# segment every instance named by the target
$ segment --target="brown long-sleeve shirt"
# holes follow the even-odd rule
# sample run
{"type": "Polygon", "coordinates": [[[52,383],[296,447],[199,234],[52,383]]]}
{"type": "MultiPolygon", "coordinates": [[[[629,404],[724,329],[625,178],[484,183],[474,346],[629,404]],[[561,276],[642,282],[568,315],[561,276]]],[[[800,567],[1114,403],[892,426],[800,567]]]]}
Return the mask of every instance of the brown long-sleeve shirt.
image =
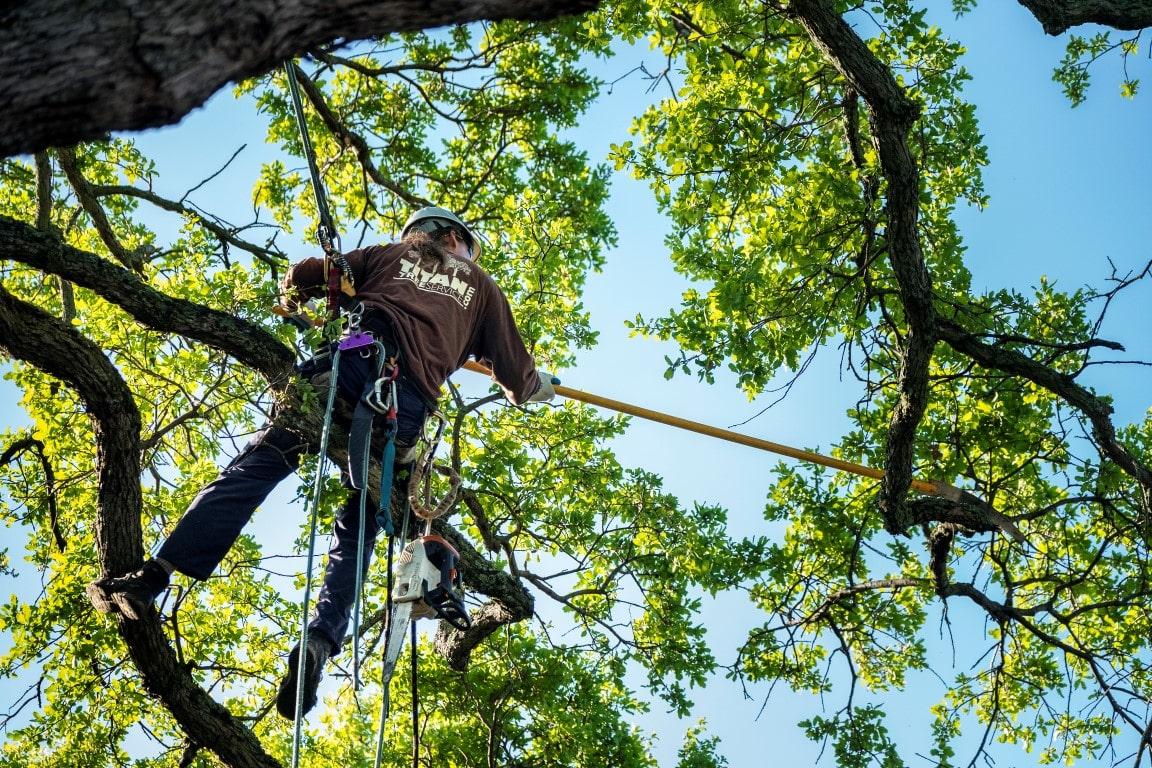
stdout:
{"type": "MultiPolygon", "coordinates": [[[[493,279],[475,263],[452,257],[447,266],[421,258],[401,243],[357,249],[346,254],[356,288],[356,298],[389,318],[402,356],[402,367],[422,392],[435,401],[446,378],[472,356],[490,366],[498,383],[511,394],[514,403],[522,403],[540,387],[533,359],[526,350],[507,301],[493,279]]],[[[310,299],[324,295],[323,258],[308,258],[291,267],[284,278],[284,286],[310,299]]]]}

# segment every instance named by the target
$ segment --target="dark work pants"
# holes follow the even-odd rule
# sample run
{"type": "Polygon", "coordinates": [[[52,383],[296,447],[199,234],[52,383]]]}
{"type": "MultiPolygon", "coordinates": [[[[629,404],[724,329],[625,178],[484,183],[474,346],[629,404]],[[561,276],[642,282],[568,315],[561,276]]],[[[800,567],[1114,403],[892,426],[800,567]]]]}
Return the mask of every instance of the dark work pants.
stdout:
{"type": "MultiPolygon", "coordinates": [[[[305,446],[300,438],[281,426],[266,425],[211,483],[202,489],[156,555],[184,574],[202,580],[208,578],[229,551],[254,512],[276,485],[296,470],[305,446]]],[[[333,541],[314,616],[309,626],[331,641],[334,656],[345,637],[355,596],[356,568],[355,562],[360,512],[359,491],[353,490],[336,516],[333,541]]],[[[339,395],[352,403],[373,383],[376,375],[373,360],[352,352],[342,353],[337,378],[339,395]]],[[[412,385],[402,379],[398,384],[398,443],[414,445],[427,413],[425,402],[412,385]]],[[[367,572],[378,528],[373,507],[367,505],[365,519],[365,550],[360,572],[367,572]]]]}

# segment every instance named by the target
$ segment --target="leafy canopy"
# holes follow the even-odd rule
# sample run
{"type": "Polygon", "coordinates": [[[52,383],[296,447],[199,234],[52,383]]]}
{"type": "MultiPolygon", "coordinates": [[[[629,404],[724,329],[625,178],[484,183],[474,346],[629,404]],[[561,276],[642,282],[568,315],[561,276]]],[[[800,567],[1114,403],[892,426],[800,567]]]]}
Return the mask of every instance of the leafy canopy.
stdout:
{"type": "MultiPolygon", "coordinates": [[[[1098,314],[1115,292],[1058,290],[1054,284],[973,292],[955,208],[989,203],[980,176],[987,158],[974,107],[964,100],[963,48],[912,2],[835,3],[851,37],[837,37],[824,3],[615,1],[590,16],[545,25],[495,24],[392,37],[366,45],[317,51],[304,67],[311,132],[346,247],[388,238],[414,206],[432,201],[456,210],[486,237],[484,266],[500,281],[541,368],[564,368],[597,341],[581,292],[616,237],[606,206],[610,169],[569,139],[601,87],[585,64],[645,40],[665,62],[669,96],[645,106],[607,160],[648,183],[672,230],[666,242],[673,265],[694,284],[664,316],[635,318],[634,331],[679,344],[667,375],[733,373],[749,397],[802,372],[817,351],[837,347],[861,394],[835,455],[891,469],[905,447],[911,467],[975,492],[1001,515],[976,519],[956,505],[906,500],[910,523],[892,535],[871,480],[780,466],[763,515],[785,531],[779,539],[735,538],[722,508],[675,499],[650,470],[622,466],[610,448],[628,422],[570,404],[526,411],[455,391],[447,399],[449,459],[466,478],[464,501],[448,523],[484,557],[473,608],[509,612],[521,589],[536,597],[536,616],[502,620],[459,674],[442,657],[445,635],[421,644],[424,761],[434,765],[653,766],[653,740],[628,721],[655,704],[688,715],[696,691],[719,671],[743,683],[820,695],[827,708],[799,724],[838,766],[898,766],[914,760],[893,732],[882,702],[931,673],[944,681],[936,705],[918,721],[941,767],[998,754],[994,741],[1019,745],[1047,764],[1144,749],[1149,715],[1148,519],[1151,422],[1112,426],[1105,396],[1077,384],[1102,347],[1098,314]],[[745,593],[762,619],[737,648],[714,647],[698,617],[704,595],[745,593]],[[915,397],[913,348],[925,327],[934,333],[910,446],[891,444],[915,397]],[[904,258],[920,259],[930,278],[927,321],[909,301],[904,258]],[[916,110],[910,130],[895,129],[880,94],[887,76],[916,110]],[[915,243],[900,241],[900,173],[912,165],[915,243]],[[950,667],[932,650],[941,626],[963,655],[950,667]]],[[[213,743],[195,743],[144,689],[117,629],[83,601],[83,585],[98,575],[102,550],[95,517],[101,436],[72,387],[17,359],[7,373],[33,426],[7,430],[1,477],[4,521],[13,535],[0,572],[20,571],[21,590],[0,607],[0,628],[12,639],[0,659],[0,674],[29,686],[10,706],[0,765],[217,765],[213,743]]],[[[0,162],[0,213],[103,259],[162,293],[269,328],[286,347],[301,343],[268,315],[292,239],[312,230],[316,213],[280,73],[241,83],[236,95],[261,113],[278,154],[251,180],[252,222],[168,189],[156,163],[127,138],[0,162]],[[162,234],[161,217],[178,217],[176,234],[162,234]]],[[[40,266],[5,260],[2,290],[51,313],[107,353],[139,409],[144,549],[159,542],[226,455],[293,390],[236,362],[236,352],[131,316],[108,289],[82,287],[40,266]]],[[[165,633],[192,677],[252,728],[273,758],[287,760],[290,727],[268,714],[283,655],[295,637],[302,558],[267,548],[255,532],[243,535],[214,579],[179,582],[162,603],[165,633]]],[[[371,683],[355,697],[339,674],[306,740],[305,765],[368,765],[380,687],[371,683]]],[[[677,759],[684,768],[726,765],[721,747],[702,725],[688,729],[677,759]]],[[[407,764],[406,725],[393,718],[386,734],[386,764],[407,764]]],[[[383,565],[374,564],[366,597],[370,615],[384,603],[383,565]]],[[[333,478],[324,486],[323,525],[343,493],[333,478]]],[[[1065,86],[1076,101],[1083,83],[1066,62],[1065,86]]],[[[1075,60],[1102,52],[1106,40],[1083,43],[1075,60]]],[[[397,675],[391,700],[404,701],[409,682],[397,675]]],[[[366,623],[367,646],[380,642],[379,623],[366,623]]]]}

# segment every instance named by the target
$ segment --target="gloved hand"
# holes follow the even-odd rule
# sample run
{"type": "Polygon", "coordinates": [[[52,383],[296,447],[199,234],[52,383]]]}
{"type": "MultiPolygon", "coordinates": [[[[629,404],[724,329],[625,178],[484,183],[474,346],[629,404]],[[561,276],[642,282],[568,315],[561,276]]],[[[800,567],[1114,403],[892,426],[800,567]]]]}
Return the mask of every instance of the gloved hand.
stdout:
{"type": "Polygon", "coordinates": [[[555,390],[552,383],[553,375],[544,371],[537,370],[537,374],[540,382],[540,386],[533,394],[528,397],[526,402],[544,402],[551,401],[555,396],[555,390]]]}

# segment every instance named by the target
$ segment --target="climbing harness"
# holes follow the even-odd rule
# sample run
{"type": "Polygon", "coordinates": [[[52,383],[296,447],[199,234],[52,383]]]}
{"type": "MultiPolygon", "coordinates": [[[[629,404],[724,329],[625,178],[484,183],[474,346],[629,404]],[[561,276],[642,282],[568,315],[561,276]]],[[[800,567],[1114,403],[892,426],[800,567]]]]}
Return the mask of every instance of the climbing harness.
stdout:
{"type": "MultiPolygon", "coordinates": [[[[360,660],[359,645],[363,564],[365,553],[369,463],[373,425],[383,415],[385,442],[382,453],[377,524],[388,536],[388,619],[385,635],[383,695],[375,765],[380,766],[384,724],[389,710],[389,685],[409,626],[412,638],[413,712],[414,745],[419,743],[416,728],[416,619],[434,617],[442,619],[458,629],[467,630],[472,624],[466,608],[457,550],[445,539],[431,533],[432,520],[452,509],[461,481],[455,472],[434,463],[435,452],[448,420],[436,410],[433,415],[439,423],[433,439],[420,435],[425,451],[413,465],[404,504],[401,541],[407,541],[409,510],[426,521],[424,533],[405,544],[397,563],[393,565],[395,539],[391,503],[398,423],[397,361],[370,332],[359,329],[365,308],[360,303],[348,313],[346,331],[342,338],[299,367],[301,374],[312,378],[330,369],[319,457],[312,490],[308,550],[297,669],[306,670],[308,620],[320,496],[323,483],[341,356],[351,354],[376,357],[374,387],[357,400],[349,433],[349,484],[360,493],[356,561],[356,579],[352,623],[353,689],[359,690],[360,660]],[[438,503],[431,503],[431,480],[434,471],[449,475],[449,491],[438,503]]],[[[317,238],[324,252],[327,330],[339,327],[341,294],[355,296],[353,273],[341,249],[312,147],[299,90],[295,61],[287,62],[284,70],[317,205],[317,238]]],[[[291,766],[299,768],[301,752],[305,674],[297,675],[291,766]]],[[[316,324],[289,307],[277,307],[274,312],[303,330],[316,324]]]]}

